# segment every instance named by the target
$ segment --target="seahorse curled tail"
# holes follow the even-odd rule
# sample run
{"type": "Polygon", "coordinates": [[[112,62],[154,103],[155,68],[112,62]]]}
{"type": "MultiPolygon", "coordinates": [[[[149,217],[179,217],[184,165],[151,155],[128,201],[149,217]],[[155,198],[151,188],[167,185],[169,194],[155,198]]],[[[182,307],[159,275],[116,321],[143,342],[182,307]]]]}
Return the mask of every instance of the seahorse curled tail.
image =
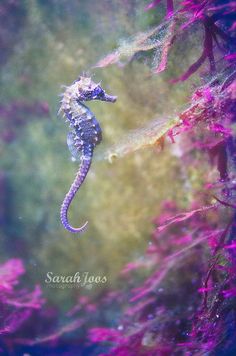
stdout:
{"type": "Polygon", "coordinates": [[[82,226],[78,228],[75,228],[70,225],[68,221],[68,211],[71,203],[74,197],[85,179],[91,165],[92,161],[93,151],[93,146],[89,145],[83,148],[81,159],[80,166],[73,183],[72,184],[68,192],[65,197],[63,202],[61,206],[60,217],[61,215],[61,221],[63,225],[66,229],[72,233],[79,233],[85,230],[86,227],[88,223],[88,221],[82,226]]]}

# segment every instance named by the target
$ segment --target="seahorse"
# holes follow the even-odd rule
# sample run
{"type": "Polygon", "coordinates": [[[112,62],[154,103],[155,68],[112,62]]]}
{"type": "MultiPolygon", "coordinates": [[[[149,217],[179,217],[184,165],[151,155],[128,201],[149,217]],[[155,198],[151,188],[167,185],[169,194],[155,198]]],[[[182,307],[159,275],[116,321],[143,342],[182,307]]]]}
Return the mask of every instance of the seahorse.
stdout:
{"type": "Polygon", "coordinates": [[[80,153],[80,166],[73,183],[65,197],[61,207],[60,215],[63,226],[72,233],[80,233],[86,228],[88,221],[81,227],[75,228],[70,225],[68,221],[68,211],[71,203],[86,177],[92,162],[94,148],[102,141],[102,131],[100,126],[94,115],[84,103],[84,102],[92,100],[98,100],[115,103],[117,96],[108,95],[102,88],[100,84],[94,83],[90,77],[81,76],[66,88],[62,98],[59,113],[63,113],[63,115],[70,124],[71,131],[68,135],[68,147],[75,153],[80,153]]]}

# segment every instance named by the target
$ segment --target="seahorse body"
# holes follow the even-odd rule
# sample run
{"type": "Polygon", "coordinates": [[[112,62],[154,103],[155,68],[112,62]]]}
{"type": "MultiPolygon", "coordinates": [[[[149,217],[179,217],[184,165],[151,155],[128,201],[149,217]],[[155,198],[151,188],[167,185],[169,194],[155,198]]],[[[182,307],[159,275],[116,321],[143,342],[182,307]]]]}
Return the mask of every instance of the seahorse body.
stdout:
{"type": "Polygon", "coordinates": [[[94,115],[83,102],[91,100],[100,100],[110,102],[115,102],[117,97],[106,94],[99,84],[94,83],[89,77],[80,76],[71,86],[67,87],[63,95],[59,112],[62,112],[70,123],[71,131],[71,136],[73,140],[73,149],[81,154],[80,161],[80,166],[75,178],[61,206],[61,221],[64,227],[69,231],[73,233],[78,233],[83,231],[87,225],[88,221],[82,226],[78,228],[75,228],[70,225],[68,221],[68,209],[76,193],[85,179],[91,165],[94,148],[102,141],[102,131],[100,126],[94,115]]]}

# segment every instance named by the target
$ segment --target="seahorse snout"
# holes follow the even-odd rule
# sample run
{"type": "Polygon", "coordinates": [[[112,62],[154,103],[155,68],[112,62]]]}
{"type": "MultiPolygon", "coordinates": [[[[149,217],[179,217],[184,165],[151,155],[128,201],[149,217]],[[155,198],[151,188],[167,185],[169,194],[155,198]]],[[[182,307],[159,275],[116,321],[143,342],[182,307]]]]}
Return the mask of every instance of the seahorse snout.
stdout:
{"type": "Polygon", "coordinates": [[[107,95],[109,94],[104,93],[104,95],[100,100],[114,103],[115,101],[116,103],[117,97],[118,96],[107,95]]]}

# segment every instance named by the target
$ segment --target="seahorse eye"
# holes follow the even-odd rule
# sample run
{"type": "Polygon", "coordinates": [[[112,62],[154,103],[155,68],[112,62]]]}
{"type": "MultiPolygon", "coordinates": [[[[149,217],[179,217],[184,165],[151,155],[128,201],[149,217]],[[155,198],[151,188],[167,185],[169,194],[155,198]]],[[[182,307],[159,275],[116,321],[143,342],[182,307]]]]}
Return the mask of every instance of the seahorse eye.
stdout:
{"type": "Polygon", "coordinates": [[[101,95],[102,91],[101,87],[96,87],[91,93],[91,97],[94,99],[99,97],[101,95]]]}

